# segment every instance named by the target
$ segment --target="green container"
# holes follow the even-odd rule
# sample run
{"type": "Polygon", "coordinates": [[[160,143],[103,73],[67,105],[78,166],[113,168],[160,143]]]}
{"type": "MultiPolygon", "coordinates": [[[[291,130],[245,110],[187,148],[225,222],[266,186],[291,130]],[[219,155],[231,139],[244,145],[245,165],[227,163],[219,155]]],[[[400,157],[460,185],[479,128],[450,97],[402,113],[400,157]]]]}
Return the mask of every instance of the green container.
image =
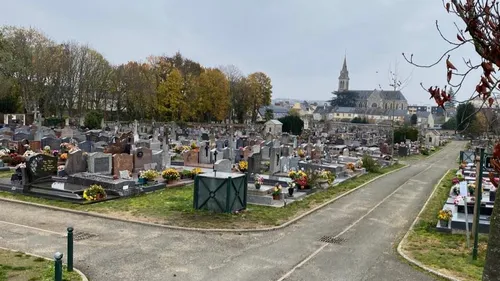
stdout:
{"type": "Polygon", "coordinates": [[[223,173],[219,172],[217,173],[207,173],[197,175],[195,179],[194,200],[193,204],[195,209],[203,209],[213,211],[219,213],[230,213],[241,210],[246,208],[247,202],[247,187],[248,183],[246,174],[223,173]]]}

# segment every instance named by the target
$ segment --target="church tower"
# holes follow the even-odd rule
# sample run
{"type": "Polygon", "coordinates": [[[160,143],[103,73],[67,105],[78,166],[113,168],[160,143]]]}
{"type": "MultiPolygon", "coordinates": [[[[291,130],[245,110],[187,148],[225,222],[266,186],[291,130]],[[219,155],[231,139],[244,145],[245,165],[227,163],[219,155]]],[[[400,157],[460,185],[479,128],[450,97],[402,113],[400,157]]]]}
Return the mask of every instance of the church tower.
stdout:
{"type": "Polygon", "coordinates": [[[339,77],[339,82],[338,91],[340,92],[349,90],[349,73],[347,69],[346,57],[345,55],[342,69],[339,77]]]}

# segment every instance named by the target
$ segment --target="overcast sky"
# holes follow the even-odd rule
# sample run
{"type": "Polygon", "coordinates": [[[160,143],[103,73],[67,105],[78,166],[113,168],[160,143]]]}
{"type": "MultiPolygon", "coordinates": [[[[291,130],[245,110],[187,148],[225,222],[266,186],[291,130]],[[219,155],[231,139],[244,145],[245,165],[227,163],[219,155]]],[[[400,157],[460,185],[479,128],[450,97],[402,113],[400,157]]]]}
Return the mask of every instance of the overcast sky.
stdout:
{"type": "MultiPolygon", "coordinates": [[[[177,51],[207,67],[234,64],[247,74],[261,70],[269,75],[273,83],[273,98],[315,99],[324,100],[331,98],[331,92],[338,88],[338,77],[346,51],[350,80],[350,88],[356,90],[368,90],[379,88],[379,84],[385,89],[389,88],[388,68],[398,60],[401,81],[411,76],[411,80],[403,91],[410,104],[430,104],[427,93],[420,88],[419,83],[423,82],[426,86],[446,84],[446,70],[444,61],[432,69],[414,68],[404,61],[402,53],[414,53],[414,59],[423,64],[433,62],[450,46],[439,38],[434,21],[438,19],[451,39],[457,38],[453,23],[457,18],[447,14],[439,0],[362,0],[358,1],[322,0],[254,0],[248,1],[226,0],[104,0],[71,1],[5,0],[1,2],[0,25],[34,26],[56,41],[74,40],[87,44],[101,52],[111,63],[118,64],[133,60],[143,60],[150,55],[173,54],[177,51]]],[[[479,58],[470,47],[453,54],[452,59],[459,70],[464,68],[461,57],[470,58],[477,62],[479,58]]],[[[478,75],[470,78],[459,98],[470,96],[478,79],[478,75]]]]}

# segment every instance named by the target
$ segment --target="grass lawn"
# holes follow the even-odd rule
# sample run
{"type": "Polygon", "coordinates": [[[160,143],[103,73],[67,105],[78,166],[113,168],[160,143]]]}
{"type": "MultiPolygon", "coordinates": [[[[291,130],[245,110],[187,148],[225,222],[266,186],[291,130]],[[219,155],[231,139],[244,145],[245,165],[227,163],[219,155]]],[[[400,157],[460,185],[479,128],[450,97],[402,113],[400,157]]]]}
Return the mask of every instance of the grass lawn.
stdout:
{"type": "Polygon", "coordinates": [[[446,146],[443,146],[439,147],[435,147],[435,150],[433,151],[429,151],[429,155],[417,154],[419,155],[413,155],[406,157],[399,157],[398,159],[403,162],[414,162],[420,160],[422,160],[430,156],[435,154],[444,148],[446,146]]]}
{"type": "Polygon", "coordinates": [[[85,206],[52,200],[48,200],[21,195],[4,192],[0,192],[1,197],[11,198],[26,201],[72,209],[107,214],[113,216],[163,224],[191,227],[208,228],[222,228],[226,229],[237,228],[259,228],[279,225],[307,211],[380,175],[402,167],[404,165],[394,165],[384,169],[379,173],[366,174],[323,191],[316,192],[303,200],[292,203],[283,208],[252,205],[248,205],[246,210],[237,214],[215,214],[211,212],[193,209],[193,186],[167,189],[133,197],[93,204],[85,206]]]}
{"type": "MultiPolygon", "coordinates": [[[[486,253],[487,243],[487,235],[480,235],[479,244],[479,255],[477,261],[472,261],[471,254],[473,248],[467,249],[465,234],[449,234],[437,232],[435,228],[438,221],[437,216],[438,211],[442,209],[443,205],[447,198],[452,185],[451,181],[457,170],[451,170],[439,184],[436,191],[421,216],[414,229],[409,236],[407,242],[403,247],[403,251],[410,256],[424,264],[438,271],[447,275],[454,276],[462,280],[481,280],[486,253]]],[[[471,239],[471,244],[473,243],[473,239],[471,239]]]]}
{"type": "MultiPolygon", "coordinates": [[[[54,262],[52,262],[42,258],[30,256],[20,252],[16,252],[0,249],[0,281],[50,281],[54,280],[54,262]]],[[[63,268],[63,280],[70,281],[81,281],[82,279],[78,273],[74,272],[67,272],[65,268],[63,268]]]]}
{"type": "Polygon", "coordinates": [[[11,178],[11,176],[13,173],[13,171],[0,171],[0,178],[11,178]]]}

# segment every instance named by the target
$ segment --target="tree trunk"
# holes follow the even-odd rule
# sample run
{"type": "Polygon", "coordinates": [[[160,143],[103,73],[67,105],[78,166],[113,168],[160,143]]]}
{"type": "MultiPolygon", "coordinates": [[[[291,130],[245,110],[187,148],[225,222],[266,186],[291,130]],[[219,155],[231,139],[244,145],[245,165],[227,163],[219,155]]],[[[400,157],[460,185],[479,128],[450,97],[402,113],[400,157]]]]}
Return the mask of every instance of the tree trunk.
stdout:
{"type": "Polygon", "coordinates": [[[496,196],[495,203],[491,218],[490,225],[490,231],[488,241],[487,253],[486,260],[484,268],[483,277],[482,281],[495,281],[500,280],[500,268],[499,264],[500,258],[500,196],[496,196]]]}

